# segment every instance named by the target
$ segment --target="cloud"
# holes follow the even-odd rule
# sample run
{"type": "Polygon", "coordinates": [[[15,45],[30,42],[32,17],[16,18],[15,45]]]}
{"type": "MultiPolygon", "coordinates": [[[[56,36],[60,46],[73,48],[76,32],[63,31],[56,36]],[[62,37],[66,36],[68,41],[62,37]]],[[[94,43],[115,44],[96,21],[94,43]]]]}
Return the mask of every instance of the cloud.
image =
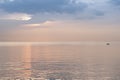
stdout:
{"type": "Polygon", "coordinates": [[[32,15],[27,14],[23,13],[9,13],[1,11],[0,12],[0,20],[16,20],[27,21],[31,19],[32,19],[32,15]]]}
{"type": "Polygon", "coordinates": [[[110,3],[114,4],[114,6],[120,6],[120,0],[110,0],[110,3]]]}
{"type": "Polygon", "coordinates": [[[60,23],[59,21],[46,21],[42,23],[38,23],[34,24],[35,23],[31,24],[27,24],[21,25],[21,27],[32,28],[33,28],[37,27],[35,28],[40,27],[51,27],[56,25],[60,23]]]}
{"type": "MultiPolygon", "coordinates": [[[[15,15],[17,12],[17,14],[21,14],[22,13],[22,15],[21,15],[22,19],[20,18],[11,18],[13,19],[24,20],[30,20],[28,21],[34,24],[35,23],[43,22],[51,20],[59,20],[57,19],[63,20],[78,19],[82,20],[85,19],[89,20],[94,19],[99,19],[101,17],[107,17],[105,16],[111,14],[110,17],[114,15],[115,15],[116,12],[114,10],[112,6],[108,6],[111,4],[109,3],[111,0],[0,0],[0,9],[1,9],[6,12],[10,14],[9,16],[15,15]],[[25,16],[26,16],[28,17],[25,18],[25,16]],[[24,13],[24,18],[23,16],[24,13]],[[111,13],[112,11],[112,15],[111,13]],[[30,16],[31,15],[33,16],[30,16]]],[[[114,2],[114,4],[116,0],[112,0],[113,2],[110,2],[112,3],[114,2]]],[[[120,1],[118,0],[117,0],[118,2],[120,1]]],[[[8,18],[8,15],[7,16],[8,18]]]]}
{"type": "Polygon", "coordinates": [[[73,4],[75,3],[70,3],[70,0],[16,0],[12,1],[8,0],[2,0],[5,2],[0,4],[0,8],[9,12],[18,12],[27,13],[31,13],[46,12],[62,12],[60,13],[65,12],[70,12],[78,10],[84,10],[82,9],[86,8],[86,4],[82,3],[79,3],[79,5],[73,4]]]}
{"type": "Polygon", "coordinates": [[[3,15],[0,17],[0,20],[21,20],[26,21],[31,19],[31,15],[26,14],[22,13],[15,13],[11,14],[3,15]]]}
{"type": "Polygon", "coordinates": [[[15,1],[13,0],[0,0],[0,3],[11,2],[15,1]]]}
{"type": "MultiPolygon", "coordinates": [[[[73,18],[71,19],[75,18],[80,19],[92,19],[98,17],[103,16],[105,15],[105,11],[109,8],[106,8],[106,6],[108,3],[106,2],[110,0],[98,0],[100,1],[96,0],[0,0],[3,2],[1,3],[0,4],[0,9],[1,9],[9,13],[23,13],[32,15],[36,16],[36,14],[43,14],[41,13],[46,14],[46,13],[48,14],[52,14],[49,16],[53,16],[54,18],[54,15],[61,14],[57,16],[59,16],[63,15],[62,19],[63,18],[64,20],[64,14],[70,15],[66,17],[69,19],[70,16],[70,19],[72,15],[73,18]]],[[[40,18],[42,17],[41,15],[40,18]]],[[[45,15],[44,17],[46,17],[45,15]]]]}

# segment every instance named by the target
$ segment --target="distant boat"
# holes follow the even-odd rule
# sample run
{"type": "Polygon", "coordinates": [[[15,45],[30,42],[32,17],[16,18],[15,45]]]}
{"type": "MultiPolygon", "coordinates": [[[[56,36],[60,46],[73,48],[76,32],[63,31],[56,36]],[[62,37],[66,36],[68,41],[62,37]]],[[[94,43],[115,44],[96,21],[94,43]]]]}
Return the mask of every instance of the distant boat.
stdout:
{"type": "Polygon", "coordinates": [[[106,43],[106,45],[110,45],[110,43],[106,43]]]}

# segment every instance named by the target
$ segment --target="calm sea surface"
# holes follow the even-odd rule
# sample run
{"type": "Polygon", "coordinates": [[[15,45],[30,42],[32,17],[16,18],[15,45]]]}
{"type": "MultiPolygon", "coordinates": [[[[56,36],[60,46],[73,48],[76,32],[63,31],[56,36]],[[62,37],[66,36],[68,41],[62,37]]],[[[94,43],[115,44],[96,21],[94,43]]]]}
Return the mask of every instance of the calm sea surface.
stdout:
{"type": "Polygon", "coordinates": [[[106,43],[103,43],[99,44],[74,44],[57,44],[51,45],[53,44],[47,45],[48,44],[42,45],[21,45],[19,46],[15,45],[9,46],[5,45],[0,46],[0,80],[120,80],[120,44],[116,44],[112,43],[110,45],[106,45],[106,43]]]}

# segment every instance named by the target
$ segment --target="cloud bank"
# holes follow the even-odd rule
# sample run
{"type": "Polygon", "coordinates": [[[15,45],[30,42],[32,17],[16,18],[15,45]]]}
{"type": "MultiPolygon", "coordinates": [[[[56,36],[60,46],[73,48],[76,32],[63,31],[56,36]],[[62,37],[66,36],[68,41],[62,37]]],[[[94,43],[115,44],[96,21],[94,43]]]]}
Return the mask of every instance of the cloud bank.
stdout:
{"type": "Polygon", "coordinates": [[[51,20],[85,20],[83,19],[91,20],[95,19],[113,20],[117,18],[119,18],[116,16],[120,13],[119,8],[120,0],[0,0],[0,10],[4,11],[6,14],[0,16],[0,17],[4,16],[4,17],[0,19],[18,20],[31,20],[28,22],[32,22],[32,24],[36,24],[38,22],[43,22],[51,20]],[[113,18],[112,16],[114,16],[114,19],[113,18]],[[20,17],[17,17],[18,16],[20,17]]]}
{"type": "Polygon", "coordinates": [[[83,3],[79,3],[79,5],[76,5],[76,1],[66,0],[11,0],[13,1],[9,0],[2,0],[0,4],[0,8],[6,11],[11,12],[17,12],[28,13],[32,13],[47,12],[61,12],[59,13],[66,12],[76,12],[78,10],[82,10],[86,8],[87,6],[87,5],[83,3]]]}

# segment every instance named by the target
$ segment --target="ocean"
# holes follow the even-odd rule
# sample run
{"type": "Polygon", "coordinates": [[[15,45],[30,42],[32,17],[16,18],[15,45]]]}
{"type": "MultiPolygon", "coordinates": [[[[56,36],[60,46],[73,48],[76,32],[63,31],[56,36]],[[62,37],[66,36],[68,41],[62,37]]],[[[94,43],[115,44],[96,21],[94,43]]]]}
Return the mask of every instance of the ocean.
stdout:
{"type": "Polygon", "coordinates": [[[44,44],[38,43],[31,43],[33,44],[28,43],[24,44],[26,43],[6,43],[0,44],[0,80],[120,80],[120,44],[119,42],[115,43],[110,42],[109,44],[106,44],[106,42],[102,42],[98,43],[99,42],[93,43],[95,42],[91,43],[87,42],[88,43],[42,43],[44,44]]]}

